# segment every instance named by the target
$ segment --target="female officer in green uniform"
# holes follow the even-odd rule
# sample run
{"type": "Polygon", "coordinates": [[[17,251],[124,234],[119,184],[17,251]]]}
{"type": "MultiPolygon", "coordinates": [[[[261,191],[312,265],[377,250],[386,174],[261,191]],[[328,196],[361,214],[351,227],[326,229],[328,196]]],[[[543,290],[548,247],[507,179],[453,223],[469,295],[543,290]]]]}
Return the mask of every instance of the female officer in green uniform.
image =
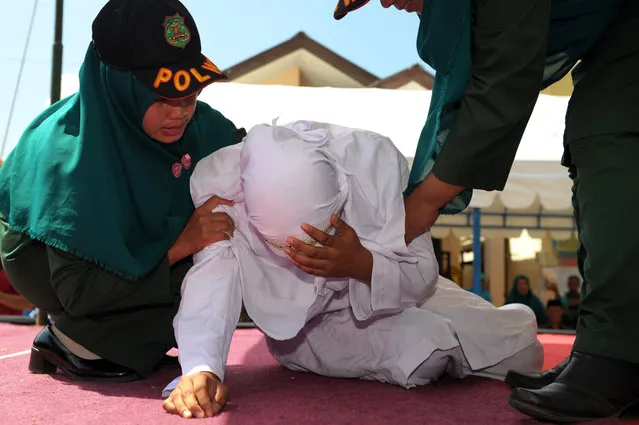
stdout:
{"type": "Polygon", "coordinates": [[[193,18],[178,0],[110,0],[93,23],[93,38],[80,71],[80,91],[48,108],[30,124],[0,171],[1,250],[3,267],[18,292],[54,317],[54,325],[43,329],[33,343],[29,369],[36,373],[53,373],[57,369],[76,380],[133,380],[145,376],[163,364],[165,353],[175,345],[172,321],[179,305],[181,281],[189,267],[191,254],[211,243],[228,237],[234,231],[231,219],[223,214],[211,214],[219,199],[194,211],[189,189],[189,177],[196,162],[217,149],[236,142],[236,127],[218,112],[196,100],[198,93],[207,85],[225,76],[201,52],[199,36],[193,18]]]}
{"type": "MultiPolygon", "coordinates": [[[[639,3],[635,0],[454,0],[381,0],[382,5],[420,14],[417,47],[421,58],[437,71],[427,122],[421,135],[411,176],[412,190],[406,199],[406,235],[408,242],[431,226],[440,213],[456,213],[467,207],[472,189],[503,190],[519,143],[540,91],[572,71],[575,84],[566,119],[564,163],[573,179],[573,203],[579,234],[579,266],[584,282],[577,335],[571,357],[550,372],[536,376],[510,375],[508,381],[514,388],[509,404],[537,419],[566,422],[618,416],[639,399],[639,285],[633,281],[639,276],[639,241],[634,230],[639,213],[639,118],[639,35],[639,3]]],[[[335,11],[336,20],[365,4],[368,0],[341,0],[335,11]]]]}

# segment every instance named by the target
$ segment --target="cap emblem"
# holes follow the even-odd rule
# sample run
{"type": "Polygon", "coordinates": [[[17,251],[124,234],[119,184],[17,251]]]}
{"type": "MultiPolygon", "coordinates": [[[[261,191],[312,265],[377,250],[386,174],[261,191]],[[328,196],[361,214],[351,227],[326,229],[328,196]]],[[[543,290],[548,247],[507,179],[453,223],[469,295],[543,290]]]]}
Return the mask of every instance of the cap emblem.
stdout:
{"type": "Polygon", "coordinates": [[[166,17],[163,24],[165,39],[170,46],[181,48],[185,48],[191,39],[191,34],[184,21],[183,17],[176,13],[175,15],[166,17]]]}

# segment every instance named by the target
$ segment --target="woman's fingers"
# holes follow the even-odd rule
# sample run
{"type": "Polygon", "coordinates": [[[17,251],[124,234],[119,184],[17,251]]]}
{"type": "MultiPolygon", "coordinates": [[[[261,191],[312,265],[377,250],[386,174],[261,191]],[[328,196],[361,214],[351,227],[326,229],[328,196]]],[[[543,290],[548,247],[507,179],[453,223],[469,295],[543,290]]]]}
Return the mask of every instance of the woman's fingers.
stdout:
{"type": "Polygon", "coordinates": [[[329,258],[329,253],[326,247],[320,247],[312,246],[306,243],[301,241],[298,238],[288,237],[287,242],[293,250],[304,255],[309,258],[324,259],[329,258]]]}
{"type": "Polygon", "coordinates": [[[327,273],[328,274],[325,270],[308,267],[292,259],[292,260],[296,267],[297,267],[304,272],[311,275],[322,277],[327,277],[327,273]]]}
{"type": "Polygon", "coordinates": [[[217,206],[222,205],[233,206],[235,202],[221,198],[217,196],[213,196],[198,208],[198,210],[202,210],[204,212],[210,211],[214,210],[217,206]]]}
{"type": "Polygon", "coordinates": [[[227,214],[223,213],[214,213],[209,215],[200,217],[199,222],[200,229],[203,235],[209,235],[213,233],[225,233],[231,236],[233,235],[235,229],[235,225],[233,221],[227,214]]]}
{"type": "Polygon", "coordinates": [[[198,398],[195,393],[194,389],[192,389],[186,394],[185,394],[183,399],[186,406],[193,416],[197,418],[205,418],[205,412],[202,407],[198,398]]]}
{"type": "Polygon", "coordinates": [[[167,398],[167,399],[163,401],[162,406],[164,410],[171,414],[180,414],[177,409],[173,401],[173,397],[172,395],[167,398]]]}
{"type": "Polygon", "coordinates": [[[213,408],[211,401],[211,393],[215,391],[215,386],[217,382],[211,379],[209,380],[204,374],[198,374],[194,376],[193,382],[195,398],[196,398],[199,405],[207,417],[211,417],[214,415],[213,408]],[[209,386],[213,386],[213,388],[209,388],[209,386]]]}
{"type": "MultiPolygon", "coordinates": [[[[304,266],[305,268],[317,270],[323,270],[327,268],[327,264],[326,260],[312,258],[302,253],[289,248],[284,248],[284,252],[290,257],[292,261],[298,265],[304,266]]],[[[302,270],[306,272],[306,269],[302,268],[302,270]]]]}
{"type": "Polygon", "coordinates": [[[217,384],[216,392],[213,405],[213,415],[217,414],[225,405],[227,400],[230,393],[230,388],[222,383],[217,384]]]}
{"type": "Polygon", "coordinates": [[[181,391],[174,396],[173,397],[173,403],[175,407],[175,413],[185,418],[189,418],[193,417],[191,412],[187,407],[183,399],[181,391]]]}
{"type": "Polygon", "coordinates": [[[235,228],[235,223],[233,219],[228,214],[220,212],[211,213],[210,218],[212,221],[228,223],[231,227],[235,228]]]}
{"type": "Polygon", "coordinates": [[[320,244],[324,246],[332,246],[334,241],[334,236],[320,230],[315,227],[308,224],[304,224],[301,226],[303,231],[320,244]]]}

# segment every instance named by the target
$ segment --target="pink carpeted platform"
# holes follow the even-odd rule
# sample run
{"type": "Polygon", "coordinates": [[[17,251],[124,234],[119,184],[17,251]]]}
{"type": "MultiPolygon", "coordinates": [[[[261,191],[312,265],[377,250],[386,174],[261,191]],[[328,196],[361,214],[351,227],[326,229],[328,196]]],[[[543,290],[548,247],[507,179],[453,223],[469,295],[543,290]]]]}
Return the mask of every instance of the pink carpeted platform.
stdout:
{"type": "MultiPolygon", "coordinates": [[[[193,421],[229,425],[296,425],[309,424],[345,425],[420,424],[439,425],[528,424],[533,422],[507,405],[509,390],[504,383],[479,379],[454,380],[446,379],[434,385],[408,390],[380,383],[332,379],[285,370],[270,357],[260,333],[255,330],[238,330],[235,335],[230,355],[227,381],[233,391],[228,405],[220,417],[193,421]]],[[[53,425],[151,424],[157,425],[186,423],[184,419],[165,414],[161,408],[160,393],[165,384],[177,374],[177,370],[164,370],[146,381],[123,384],[86,384],[72,382],[61,376],[33,375],[27,371],[29,345],[39,329],[32,327],[0,324],[0,425],[42,424],[53,425]]],[[[540,335],[547,352],[545,367],[550,367],[560,361],[569,353],[573,338],[568,336],[540,335]]],[[[631,423],[627,421],[596,421],[593,425],[631,423]]]]}

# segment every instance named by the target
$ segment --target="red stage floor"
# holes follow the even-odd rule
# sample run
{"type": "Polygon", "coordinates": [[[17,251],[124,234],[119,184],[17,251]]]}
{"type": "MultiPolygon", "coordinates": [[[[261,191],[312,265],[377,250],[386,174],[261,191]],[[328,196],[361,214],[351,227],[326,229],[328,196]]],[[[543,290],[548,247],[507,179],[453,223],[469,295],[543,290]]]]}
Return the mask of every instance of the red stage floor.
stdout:
{"type": "MultiPolygon", "coordinates": [[[[479,379],[454,380],[446,379],[434,385],[408,390],[380,383],[332,379],[285,370],[270,357],[260,333],[255,330],[237,330],[230,353],[227,381],[232,390],[230,402],[218,418],[195,420],[227,425],[289,425],[307,424],[348,425],[417,424],[441,425],[526,424],[533,422],[507,405],[509,390],[504,383],[479,379]]],[[[145,381],[125,384],[81,384],[70,381],[61,376],[33,375],[27,372],[28,352],[32,340],[38,329],[32,327],[0,324],[0,375],[3,381],[0,390],[0,425],[42,424],[53,425],[149,424],[158,425],[183,423],[187,420],[165,414],[161,407],[160,391],[176,374],[177,370],[166,370],[145,381]]],[[[546,367],[550,367],[562,360],[570,351],[573,337],[558,335],[540,335],[546,349],[546,367]]],[[[630,423],[611,420],[592,423],[596,425],[630,423]]]]}

